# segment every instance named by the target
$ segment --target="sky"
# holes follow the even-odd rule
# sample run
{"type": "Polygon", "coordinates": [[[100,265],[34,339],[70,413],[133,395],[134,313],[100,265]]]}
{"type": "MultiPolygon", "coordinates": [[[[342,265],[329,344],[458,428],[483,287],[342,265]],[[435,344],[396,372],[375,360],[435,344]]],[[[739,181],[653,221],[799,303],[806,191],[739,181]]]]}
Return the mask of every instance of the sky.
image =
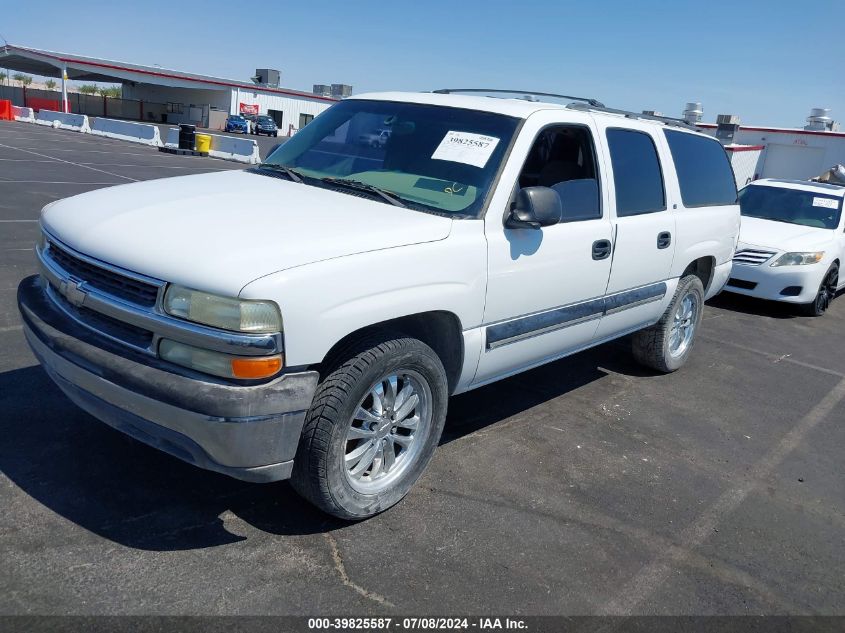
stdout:
{"type": "Polygon", "coordinates": [[[519,2],[469,0],[387,1],[378,0],[297,2],[270,0],[260,3],[209,0],[193,4],[149,0],[141,2],[39,0],[38,11],[0,11],[0,35],[10,43],[248,81],[258,67],[280,68],[285,87],[310,91],[313,83],[345,83],[354,85],[354,93],[387,90],[425,91],[447,87],[498,88],[555,92],[596,98],[609,106],[633,110],[656,109],[669,116],[680,116],[686,101],[701,101],[706,121],[714,121],[717,114],[738,114],[746,125],[802,127],[811,107],[829,107],[834,118],[845,123],[845,0],[794,1],[790,0],[707,0],[692,2],[526,0],[519,2]]]}

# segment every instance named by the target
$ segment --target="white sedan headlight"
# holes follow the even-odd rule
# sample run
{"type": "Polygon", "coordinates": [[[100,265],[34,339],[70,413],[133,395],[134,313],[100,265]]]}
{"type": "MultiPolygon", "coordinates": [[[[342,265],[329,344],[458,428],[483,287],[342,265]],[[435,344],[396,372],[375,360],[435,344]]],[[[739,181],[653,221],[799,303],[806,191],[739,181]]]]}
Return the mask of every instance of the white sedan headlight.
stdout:
{"type": "Polygon", "coordinates": [[[164,309],[168,314],[194,322],[231,331],[258,333],[282,332],[282,318],[278,307],[273,301],[242,300],[190,289],[171,284],[167,289],[164,299],[164,309]]]}
{"type": "Polygon", "coordinates": [[[789,252],[784,254],[771,264],[771,266],[787,266],[813,264],[818,263],[824,257],[824,251],[817,252],[789,252]]]}

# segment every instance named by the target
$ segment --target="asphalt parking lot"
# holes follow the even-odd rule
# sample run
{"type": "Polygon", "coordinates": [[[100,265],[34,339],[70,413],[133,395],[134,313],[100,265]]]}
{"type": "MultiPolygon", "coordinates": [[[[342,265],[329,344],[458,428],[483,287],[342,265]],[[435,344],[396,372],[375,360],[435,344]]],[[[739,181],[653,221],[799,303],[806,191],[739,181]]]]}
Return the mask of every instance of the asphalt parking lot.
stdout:
{"type": "Polygon", "coordinates": [[[711,302],[690,365],[667,377],[646,372],[633,362],[624,339],[452,399],[442,443],[428,471],[403,503],[369,521],[350,525],[323,516],[295,495],[288,484],[248,484],[194,468],[121,435],[74,407],[46,377],[25,344],[14,300],[19,279],[35,272],[33,252],[39,209],[50,201],[108,185],[241,166],[221,161],[163,154],[146,147],[12,122],[0,122],[0,525],[0,614],[567,614],[843,614],[845,566],[845,486],[842,453],[845,442],[845,298],[821,319],[800,318],[784,307],[724,295],[711,302]]]}

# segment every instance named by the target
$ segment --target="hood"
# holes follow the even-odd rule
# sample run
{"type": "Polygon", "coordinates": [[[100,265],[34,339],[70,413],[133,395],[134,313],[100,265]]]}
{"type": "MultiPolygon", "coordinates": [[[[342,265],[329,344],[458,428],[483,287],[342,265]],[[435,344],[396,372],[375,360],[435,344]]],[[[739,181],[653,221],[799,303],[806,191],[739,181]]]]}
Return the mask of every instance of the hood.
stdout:
{"type": "Polygon", "coordinates": [[[823,250],[825,245],[831,241],[834,231],[826,229],[744,216],[742,216],[739,242],[745,245],[763,247],[770,250],[793,252],[823,250]]]}
{"type": "Polygon", "coordinates": [[[272,273],[318,261],[371,251],[445,239],[450,232],[452,220],[355,196],[244,171],[231,171],[147,181],[105,188],[61,200],[44,208],[41,225],[56,237],[81,253],[130,270],[190,287],[235,297],[248,282],[272,273]]]}

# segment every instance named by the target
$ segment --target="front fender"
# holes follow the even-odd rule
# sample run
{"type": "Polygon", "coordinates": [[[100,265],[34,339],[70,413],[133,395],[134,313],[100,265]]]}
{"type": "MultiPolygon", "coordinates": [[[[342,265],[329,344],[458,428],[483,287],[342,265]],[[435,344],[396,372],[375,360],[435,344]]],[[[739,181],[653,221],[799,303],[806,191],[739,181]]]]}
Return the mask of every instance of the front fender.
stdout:
{"type": "Polygon", "coordinates": [[[348,334],[369,326],[405,316],[432,311],[443,311],[455,314],[465,330],[478,326],[482,321],[486,283],[486,244],[481,220],[457,221],[449,237],[443,240],[352,255],[318,262],[278,272],[251,282],[239,293],[242,298],[275,300],[279,305],[283,316],[286,366],[312,365],[321,362],[332,347],[348,334]]]}

